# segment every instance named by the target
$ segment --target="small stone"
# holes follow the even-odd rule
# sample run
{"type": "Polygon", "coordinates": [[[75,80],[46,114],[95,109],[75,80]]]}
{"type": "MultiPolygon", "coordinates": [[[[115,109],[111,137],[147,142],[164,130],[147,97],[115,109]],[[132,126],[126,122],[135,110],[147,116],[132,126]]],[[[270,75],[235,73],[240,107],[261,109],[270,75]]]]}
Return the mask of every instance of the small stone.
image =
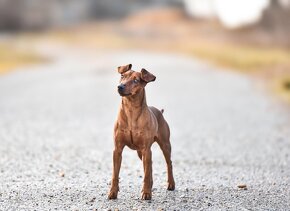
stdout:
{"type": "Polygon", "coordinates": [[[96,198],[97,197],[93,197],[89,202],[94,202],[96,198]]]}
{"type": "Polygon", "coordinates": [[[62,177],[66,176],[65,175],[65,174],[62,170],[60,173],[59,171],[59,176],[62,177]]]}
{"type": "Polygon", "coordinates": [[[241,184],[237,186],[239,188],[245,190],[247,190],[247,185],[243,184],[241,184]]]}

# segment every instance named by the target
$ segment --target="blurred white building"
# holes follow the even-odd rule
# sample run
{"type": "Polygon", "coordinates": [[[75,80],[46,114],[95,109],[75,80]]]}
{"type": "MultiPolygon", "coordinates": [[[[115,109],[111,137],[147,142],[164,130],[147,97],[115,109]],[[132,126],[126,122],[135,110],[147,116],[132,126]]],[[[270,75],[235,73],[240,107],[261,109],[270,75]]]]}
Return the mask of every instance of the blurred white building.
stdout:
{"type": "MultiPolygon", "coordinates": [[[[234,28],[253,23],[257,22],[261,18],[263,11],[270,5],[270,0],[184,0],[185,6],[188,14],[195,17],[202,18],[217,18],[226,26],[230,28],[234,28]]],[[[280,2],[282,6],[290,6],[290,0],[273,0],[280,2]]]]}

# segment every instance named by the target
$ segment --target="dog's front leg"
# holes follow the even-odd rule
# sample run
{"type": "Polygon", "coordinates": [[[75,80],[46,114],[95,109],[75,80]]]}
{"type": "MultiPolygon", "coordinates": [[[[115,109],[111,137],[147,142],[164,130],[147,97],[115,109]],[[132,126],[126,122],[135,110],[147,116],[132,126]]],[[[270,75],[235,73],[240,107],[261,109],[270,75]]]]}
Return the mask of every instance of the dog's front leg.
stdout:
{"type": "Polygon", "coordinates": [[[116,199],[118,194],[119,188],[119,175],[122,159],[122,153],[124,146],[120,147],[116,146],[115,147],[113,154],[113,172],[112,177],[111,188],[108,197],[110,199],[116,199]]]}
{"type": "Polygon", "coordinates": [[[144,180],[142,192],[142,199],[145,200],[151,200],[152,194],[152,187],[153,183],[152,172],[152,153],[150,147],[142,151],[142,156],[144,172],[144,180]]]}

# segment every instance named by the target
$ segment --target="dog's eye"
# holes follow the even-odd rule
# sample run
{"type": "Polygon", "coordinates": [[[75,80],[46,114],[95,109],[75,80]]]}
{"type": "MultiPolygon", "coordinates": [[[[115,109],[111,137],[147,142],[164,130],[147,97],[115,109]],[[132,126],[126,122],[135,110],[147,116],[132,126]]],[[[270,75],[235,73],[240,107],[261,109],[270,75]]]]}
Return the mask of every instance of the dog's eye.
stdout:
{"type": "Polygon", "coordinates": [[[135,78],[134,83],[138,83],[139,81],[140,80],[136,79],[135,78]]]}

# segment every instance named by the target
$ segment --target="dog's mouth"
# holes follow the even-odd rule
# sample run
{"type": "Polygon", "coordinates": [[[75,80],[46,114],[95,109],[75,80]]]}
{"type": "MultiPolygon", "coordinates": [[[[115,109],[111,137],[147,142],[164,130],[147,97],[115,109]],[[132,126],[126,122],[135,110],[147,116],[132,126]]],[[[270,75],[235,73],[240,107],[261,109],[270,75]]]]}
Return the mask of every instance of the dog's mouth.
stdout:
{"type": "Polygon", "coordinates": [[[132,95],[130,94],[132,93],[123,93],[119,91],[118,90],[119,95],[123,97],[128,96],[132,95]]]}

